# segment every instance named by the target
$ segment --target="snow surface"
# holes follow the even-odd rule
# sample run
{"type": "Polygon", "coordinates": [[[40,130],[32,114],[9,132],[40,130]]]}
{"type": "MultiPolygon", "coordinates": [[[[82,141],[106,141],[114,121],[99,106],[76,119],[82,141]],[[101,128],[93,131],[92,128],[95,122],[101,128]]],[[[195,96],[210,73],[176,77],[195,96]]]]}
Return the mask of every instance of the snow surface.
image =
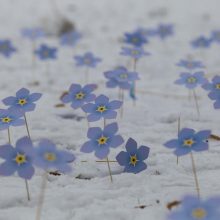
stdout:
{"type": "MultiPolygon", "coordinates": [[[[179,60],[190,54],[197,59],[201,59],[206,65],[206,73],[209,78],[217,74],[220,67],[219,58],[219,45],[214,44],[210,49],[194,51],[190,48],[189,41],[201,34],[209,35],[212,29],[219,29],[219,0],[186,0],[182,1],[174,0],[68,0],[56,1],[60,12],[71,20],[75,22],[78,30],[85,36],[75,48],[61,48],[58,55],[59,59],[55,62],[51,61],[48,67],[44,62],[37,61],[35,71],[32,70],[31,59],[31,45],[28,41],[21,38],[19,30],[23,27],[38,25],[44,25],[47,29],[53,28],[57,18],[51,5],[54,0],[0,0],[0,38],[10,37],[18,49],[18,53],[8,60],[1,58],[0,81],[0,99],[13,94],[22,87],[27,87],[32,91],[40,92],[44,94],[35,111],[27,115],[33,140],[37,141],[42,138],[48,138],[55,142],[59,148],[68,149],[76,155],[77,159],[73,165],[74,171],[69,175],[49,176],[42,216],[44,220],[97,220],[101,219],[110,220],[160,220],[165,219],[168,212],[166,208],[167,202],[180,199],[184,194],[196,194],[190,159],[189,155],[181,158],[178,167],[174,155],[163,146],[164,142],[176,136],[178,118],[181,113],[181,127],[190,127],[196,129],[211,129],[213,134],[219,134],[219,112],[213,109],[212,103],[208,98],[206,92],[198,88],[199,103],[201,115],[198,121],[193,100],[188,101],[188,92],[185,88],[174,85],[173,82],[182,70],[174,65],[179,60]],[[83,114],[80,110],[74,111],[69,107],[61,108],[54,107],[59,101],[59,96],[73,83],[84,83],[84,69],[75,68],[72,55],[91,51],[104,60],[96,69],[90,71],[90,82],[97,83],[99,87],[95,94],[104,93],[113,99],[117,98],[118,90],[105,89],[105,80],[102,73],[119,65],[127,65],[131,69],[131,65],[126,57],[119,56],[121,37],[125,31],[131,31],[138,27],[153,27],[161,22],[175,24],[175,35],[164,41],[155,38],[145,47],[153,56],[144,58],[139,62],[137,68],[142,80],[138,82],[138,100],[135,107],[127,94],[125,98],[123,119],[117,118],[120,128],[120,132],[126,141],[130,136],[137,140],[140,145],[146,145],[151,148],[150,155],[147,161],[148,169],[137,175],[121,173],[122,167],[116,164],[111,164],[114,182],[110,183],[106,164],[98,164],[94,162],[95,158],[93,154],[82,154],[79,149],[86,140],[87,124],[83,114]],[[37,79],[41,84],[37,87],[30,84],[37,79]],[[140,204],[148,206],[144,209],[134,208],[140,204]],[[74,178],[80,176],[91,180],[74,178]],[[81,163],[81,160],[88,160],[88,163],[81,163]]],[[[42,180],[42,172],[38,170],[33,179],[29,182],[32,200],[27,203],[24,181],[17,177],[0,177],[0,220],[29,220],[34,219],[42,180]]],[[[220,193],[219,184],[220,153],[219,143],[212,141],[208,152],[194,154],[203,199],[220,193]]],[[[26,134],[25,127],[19,127],[12,130],[12,142],[26,134]]],[[[7,132],[1,131],[0,145],[7,142],[7,132]]],[[[109,158],[114,159],[118,152],[123,149],[123,146],[111,151],[109,158]]],[[[58,45],[58,40],[54,38],[45,41],[52,45],[58,45]]],[[[100,123],[93,123],[94,127],[100,123]]],[[[0,108],[5,107],[1,104],[0,108]]]]}

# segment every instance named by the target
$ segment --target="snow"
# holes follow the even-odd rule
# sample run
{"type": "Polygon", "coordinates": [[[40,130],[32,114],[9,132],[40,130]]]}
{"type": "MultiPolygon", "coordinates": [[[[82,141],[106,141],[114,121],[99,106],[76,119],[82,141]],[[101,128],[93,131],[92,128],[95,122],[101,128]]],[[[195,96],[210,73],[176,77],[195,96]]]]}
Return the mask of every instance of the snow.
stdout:
{"type": "MultiPolygon", "coordinates": [[[[56,0],[0,0],[0,38],[10,37],[20,52],[8,60],[1,59],[0,80],[0,99],[13,94],[23,86],[34,92],[42,92],[44,97],[39,101],[36,111],[27,115],[32,138],[34,142],[46,137],[56,143],[59,148],[67,149],[76,155],[77,159],[72,166],[74,170],[70,175],[54,176],[49,175],[42,215],[42,219],[51,220],[68,220],[72,219],[83,220],[91,219],[120,220],[141,220],[164,219],[167,213],[166,204],[171,201],[180,199],[186,194],[196,194],[190,159],[189,155],[181,158],[178,166],[174,155],[162,145],[165,141],[176,136],[178,119],[181,114],[181,127],[190,127],[197,130],[204,129],[211,129],[213,134],[219,134],[219,122],[218,111],[213,109],[212,102],[208,98],[206,92],[199,87],[197,91],[201,115],[198,120],[193,99],[188,100],[188,92],[185,88],[172,84],[182,70],[174,65],[180,59],[190,54],[194,57],[203,61],[206,66],[206,72],[208,79],[218,73],[219,67],[219,45],[213,44],[210,49],[194,51],[190,48],[189,42],[194,38],[202,34],[209,35],[212,30],[219,28],[219,0],[186,0],[182,1],[170,0],[110,0],[68,0],[56,1],[60,13],[76,23],[76,28],[85,35],[76,48],[60,48],[58,59],[48,64],[38,61],[33,73],[31,61],[31,44],[20,37],[20,29],[27,26],[42,25],[51,31],[56,23],[57,18],[51,5],[56,0]],[[109,180],[107,164],[96,164],[94,154],[80,154],[80,147],[86,141],[87,125],[84,114],[79,110],[74,111],[68,105],[64,108],[55,108],[63,91],[67,90],[71,83],[84,83],[84,70],[74,66],[73,55],[90,51],[103,58],[103,62],[97,68],[90,71],[90,82],[99,84],[96,94],[104,93],[112,99],[117,99],[118,90],[105,89],[105,79],[102,72],[111,69],[118,65],[127,65],[132,68],[126,57],[119,56],[122,35],[126,31],[131,31],[138,27],[153,27],[161,22],[175,24],[175,35],[164,41],[155,38],[145,47],[152,55],[139,61],[137,68],[142,80],[138,82],[138,100],[135,107],[129,97],[125,95],[124,114],[122,119],[118,118],[120,132],[126,141],[130,136],[138,141],[138,145],[146,145],[151,148],[150,155],[147,161],[148,169],[138,175],[121,173],[122,167],[116,164],[111,164],[113,174],[113,184],[109,180]],[[144,209],[134,208],[141,204],[148,206],[144,209]],[[40,82],[39,86],[30,85],[35,80],[40,82]],[[90,180],[76,178],[79,175],[90,180]],[[63,116],[76,116],[72,119],[63,116]],[[81,163],[85,159],[88,163],[81,163]],[[79,116],[79,121],[74,119],[79,116]]],[[[24,181],[17,177],[0,177],[0,220],[15,220],[34,219],[42,180],[42,173],[39,169],[33,179],[29,182],[32,200],[27,203],[24,181]]],[[[220,151],[218,142],[211,140],[209,152],[194,154],[202,196],[204,198],[219,194],[219,157],[220,151]]],[[[26,135],[25,127],[12,128],[12,139],[13,143],[20,137],[26,135]]],[[[7,132],[1,131],[0,145],[7,142],[7,132]]],[[[118,152],[123,149],[123,146],[111,151],[109,158],[114,159],[118,152]]],[[[54,37],[46,40],[49,45],[58,45],[58,40],[54,37]]],[[[100,123],[93,123],[94,127],[100,123]]],[[[45,41],[41,39],[38,44],[45,41]]],[[[2,103],[0,108],[4,108],[2,103]]]]}

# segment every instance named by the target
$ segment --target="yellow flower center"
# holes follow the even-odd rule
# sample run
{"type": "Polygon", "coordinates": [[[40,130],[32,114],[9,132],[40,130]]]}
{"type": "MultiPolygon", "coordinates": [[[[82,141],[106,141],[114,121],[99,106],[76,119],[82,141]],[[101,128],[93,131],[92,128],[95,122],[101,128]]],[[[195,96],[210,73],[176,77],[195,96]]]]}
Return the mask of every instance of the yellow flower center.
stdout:
{"type": "Polygon", "coordinates": [[[46,57],[50,56],[49,55],[49,51],[48,50],[44,50],[43,52],[43,56],[46,57]]]}
{"type": "Polygon", "coordinates": [[[87,58],[85,58],[84,61],[85,64],[91,64],[91,59],[87,58]]]}
{"type": "Polygon", "coordinates": [[[192,145],[196,142],[192,139],[188,139],[184,140],[184,141],[183,145],[187,147],[192,147],[192,145]]]}
{"type": "Polygon", "coordinates": [[[102,136],[97,140],[99,145],[103,145],[107,143],[107,140],[110,138],[103,136],[102,136]]]}
{"type": "Polygon", "coordinates": [[[218,85],[217,83],[215,87],[217,88],[215,89],[220,89],[220,82],[218,85]]]}
{"type": "Polygon", "coordinates": [[[196,82],[196,78],[194,77],[189,77],[187,80],[188,83],[195,83],[196,82]]]}
{"type": "Polygon", "coordinates": [[[15,162],[19,165],[23,164],[27,162],[26,160],[26,156],[24,154],[20,154],[18,153],[14,160],[15,160],[15,162]]]}
{"type": "Polygon", "coordinates": [[[11,118],[7,116],[8,117],[1,118],[1,121],[4,123],[9,123],[13,120],[11,118]]]}
{"type": "Polygon", "coordinates": [[[2,44],[0,47],[1,52],[2,51],[6,51],[8,49],[8,45],[6,44],[2,44]]]}
{"type": "Polygon", "coordinates": [[[190,61],[187,65],[187,67],[191,68],[192,66],[193,68],[193,65],[190,61]]]}
{"type": "Polygon", "coordinates": [[[137,156],[135,155],[131,156],[130,157],[130,165],[131,163],[134,167],[138,161],[137,156]]]}
{"type": "Polygon", "coordinates": [[[80,100],[84,98],[85,96],[86,95],[82,92],[80,92],[76,94],[75,97],[77,100],[80,100]]]}
{"type": "Polygon", "coordinates": [[[105,112],[107,110],[106,106],[102,105],[104,106],[99,106],[96,111],[100,112],[101,113],[105,112]]]}
{"type": "Polygon", "coordinates": [[[132,40],[133,43],[136,43],[140,40],[136,37],[133,37],[132,40]]]}
{"type": "Polygon", "coordinates": [[[197,208],[192,211],[192,216],[196,219],[202,219],[206,217],[207,215],[207,213],[205,209],[201,208],[197,208]]]}
{"type": "Polygon", "coordinates": [[[52,162],[56,160],[56,155],[53,153],[45,153],[44,156],[44,158],[48,161],[52,162]]]}
{"type": "Polygon", "coordinates": [[[138,55],[139,53],[139,51],[137,50],[132,50],[132,54],[134,55],[138,55]]]}
{"type": "Polygon", "coordinates": [[[120,78],[123,79],[127,79],[128,76],[127,73],[122,73],[124,74],[120,74],[120,78]]]}
{"type": "Polygon", "coordinates": [[[27,102],[27,100],[25,99],[19,99],[18,104],[22,106],[26,104],[27,102]]]}

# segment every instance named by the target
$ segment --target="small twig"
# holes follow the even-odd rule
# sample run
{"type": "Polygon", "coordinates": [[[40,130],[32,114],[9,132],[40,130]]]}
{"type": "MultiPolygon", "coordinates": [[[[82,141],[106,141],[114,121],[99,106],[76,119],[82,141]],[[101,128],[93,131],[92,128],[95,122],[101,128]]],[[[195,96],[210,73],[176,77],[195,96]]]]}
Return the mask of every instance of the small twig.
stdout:
{"type": "Polygon", "coordinates": [[[198,197],[200,200],[200,190],[199,183],[197,175],[195,163],[194,158],[192,152],[190,154],[192,163],[192,167],[195,181],[196,188],[198,197]]]}
{"type": "Polygon", "coordinates": [[[10,132],[10,128],[8,126],[8,140],[10,145],[11,145],[11,141],[10,132]]]}
{"type": "Polygon", "coordinates": [[[108,157],[106,158],[109,172],[111,182],[113,182],[112,174],[109,161],[108,157]]]}
{"type": "Polygon", "coordinates": [[[28,202],[29,201],[31,200],[30,195],[29,189],[28,182],[29,181],[25,180],[25,183],[27,195],[28,202]]]}
{"type": "MultiPolygon", "coordinates": [[[[177,134],[179,137],[179,135],[181,124],[180,115],[178,118],[178,125],[177,134]]],[[[177,155],[177,166],[179,162],[179,157],[177,155]]]]}
{"type": "Polygon", "coordinates": [[[27,131],[29,139],[30,138],[31,140],[30,133],[27,121],[26,114],[24,112],[24,117],[27,131]]]}
{"type": "Polygon", "coordinates": [[[200,117],[200,113],[199,106],[196,94],[195,90],[193,90],[193,94],[195,102],[197,112],[198,116],[198,119],[200,117]]]}

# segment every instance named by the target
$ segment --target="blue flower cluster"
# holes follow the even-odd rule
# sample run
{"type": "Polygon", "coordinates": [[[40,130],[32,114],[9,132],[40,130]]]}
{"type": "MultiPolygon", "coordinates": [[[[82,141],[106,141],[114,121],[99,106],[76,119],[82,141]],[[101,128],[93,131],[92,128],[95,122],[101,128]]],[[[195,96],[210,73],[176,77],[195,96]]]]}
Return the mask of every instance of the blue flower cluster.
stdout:
{"type": "Polygon", "coordinates": [[[0,175],[6,176],[10,176],[17,172],[19,177],[26,179],[31,179],[33,176],[35,171],[34,166],[38,166],[48,172],[51,171],[57,171],[65,173],[71,171],[71,168],[68,163],[73,162],[75,159],[74,155],[66,151],[58,150],[55,145],[51,141],[47,140],[43,140],[39,142],[39,144],[35,147],[33,147],[33,143],[29,137],[21,137],[16,143],[15,147],[10,144],[0,146],[0,157],[5,161],[0,164],[0,175]]]}
{"type": "Polygon", "coordinates": [[[3,98],[3,102],[7,107],[8,105],[8,109],[1,109],[0,112],[0,130],[8,129],[11,126],[20,126],[25,124],[25,122],[22,118],[26,112],[34,111],[36,106],[35,102],[39,100],[41,98],[42,94],[38,93],[30,93],[29,89],[22,88],[16,92],[16,96],[10,96],[4,99],[3,98]]]}
{"type": "Polygon", "coordinates": [[[213,30],[210,35],[209,37],[204,36],[200,36],[195,39],[192,41],[191,42],[191,46],[196,49],[201,48],[209,48],[212,44],[213,43],[220,43],[220,30],[213,30]]]}

